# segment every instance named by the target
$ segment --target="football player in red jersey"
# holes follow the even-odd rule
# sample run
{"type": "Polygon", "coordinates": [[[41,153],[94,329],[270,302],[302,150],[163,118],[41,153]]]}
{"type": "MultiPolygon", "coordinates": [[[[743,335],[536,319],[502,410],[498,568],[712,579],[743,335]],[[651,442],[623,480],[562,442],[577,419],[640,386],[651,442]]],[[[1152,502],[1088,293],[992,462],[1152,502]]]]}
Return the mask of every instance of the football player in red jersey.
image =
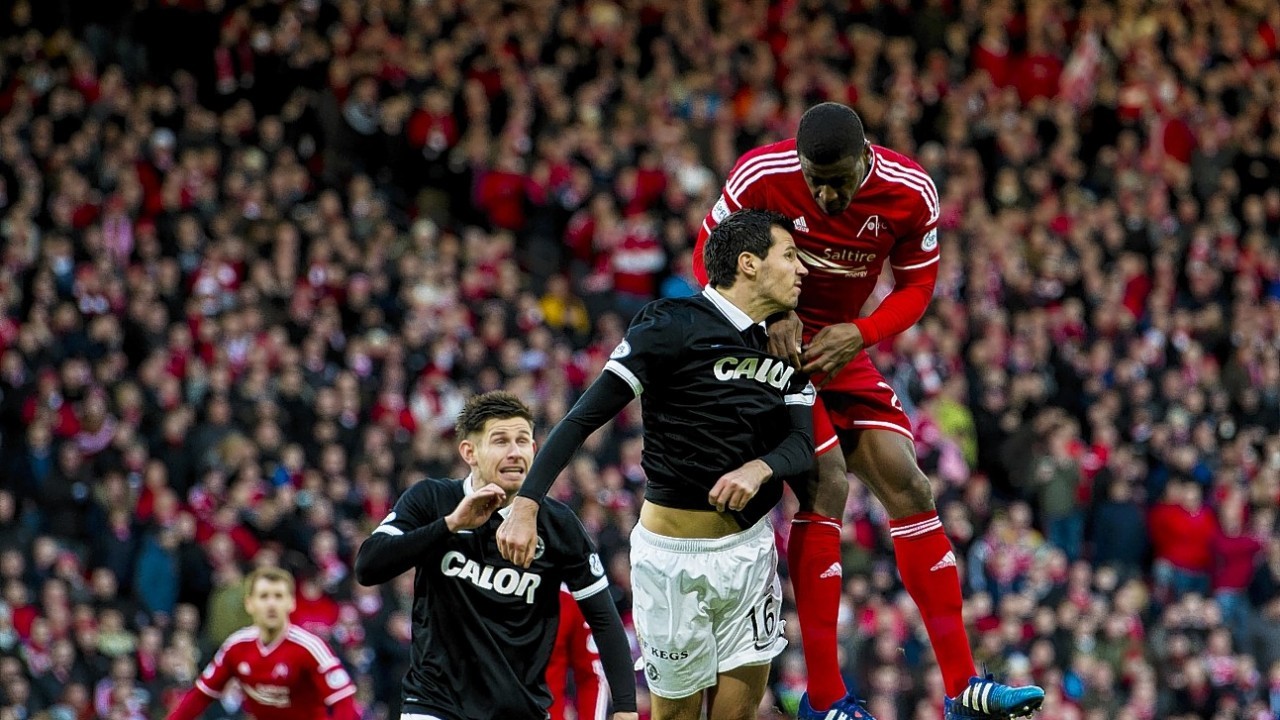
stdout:
{"type": "Polygon", "coordinates": [[[292,576],[284,570],[268,567],[255,570],[247,577],[245,607],[254,624],[230,635],[192,688],[170,714],[167,720],[196,720],[215,699],[221,698],[225,686],[234,677],[245,695],[241,708],[248,717],[258,720],[357,720],[361,717],[354,700],[356,686],[323,639],[289,622],[289,616],[295,605],[295,584],[292,576]]]}
{"type": "Polygon", "coordinates": [[[725,216],[744,207],[778,211],[793,220],[800,257],[810,271],[797,310],[769,327],[771,352],[802,364],[821,391],[813,413],[818,468],[808,488],[800,488],[801,509],[793,521],[788,553],[809,677],[800,718],[871,718],[843,682],[837,658],[836,627],[842,584],[840,572],[840,527],[847,498],[846,468],[851,468],[888,510],[897,565],[905,587],[920,610],[945,681],[947,718],[1004,718],[1033,713],[1044,700],[1040,687],[1014,688],[977,676],[962,616],[962,598],[954,551],[936,512],[929,481],[917,465],[910,421],[893,390],[862,350],[907,329],[920,319],[932,297],[940,254],[938,236],[939,198],[928,173],[908,157],[868,142],[859,116],[839,103],[823,103],[808,109],[802,118],[795,138],[754,149],[739,159],[701,229],[694,254],[697,279],[707,281],[702,254],[707,235],[725,216]],[[896,284],[875,310],[861,318],[861,310],[874,289],[887,259],[896,284]]]}
{"type": "Polygon", "coordinates": [[[590,628],[567,586],[562,585],[560,595],[560,615],[556,642],[546,672],[546,681],[552,696],[549,720],[566,720],[566,707],[574,706],[578,720],[606,720],[608,705],[607,683],[596,644],[590,628]],[[571,698],[566,690],[569,672],[573,673],[574,694],[571,698]]]}

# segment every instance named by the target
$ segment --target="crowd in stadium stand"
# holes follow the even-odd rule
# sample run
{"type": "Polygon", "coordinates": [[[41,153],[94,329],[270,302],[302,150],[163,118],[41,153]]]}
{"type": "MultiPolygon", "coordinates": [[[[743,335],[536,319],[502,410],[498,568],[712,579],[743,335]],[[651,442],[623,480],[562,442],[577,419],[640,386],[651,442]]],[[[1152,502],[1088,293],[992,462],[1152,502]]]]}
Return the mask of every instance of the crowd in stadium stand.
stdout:
{"type": "MultiPolygon", "coordinates": [[[[358,679],[370,717],[395,716],[406,653],[410,577],[385,590],[356,587],[349,576],[355,549],[404,488],[424,476],[461,476],[450,425],[466,394],[505,386],[532,403],[544,434],[600,370],[633,313],[649,299],[692,293],[691,243],[729,168],[745,149],[790,135],[809,104],[830,98],[856,107],[874,141],[919,158],[942,196],[942,270],[932,309],[913,331],[869,350],[907,406],[966,580],[966,613],[979,662],[1010,682],[1045,686],[1044,720],[1280,718],[1280,4],[1266,1],[892,0],[686,3],[682,0],[256,0],[14,1],[0,24],[0,720],[138,720],[163,716],[221,640],[245,623],[239,582],[249,567],[280,563],[301,575],[297,623],[328,638],[358,679]]],[[[879,720],[936,719],[941,690],[920,619],[894,573],[883,513],[855,480],[845,528],[844,666],[879,720]]],[[[552,492],[574,506],[606,555],[620,609],[628,611],[627,542],[643,486],[636,407],[591,440],[552,492]]],[[[793,612],[767,704],[794,711],[805,677],[793,612]]]]}

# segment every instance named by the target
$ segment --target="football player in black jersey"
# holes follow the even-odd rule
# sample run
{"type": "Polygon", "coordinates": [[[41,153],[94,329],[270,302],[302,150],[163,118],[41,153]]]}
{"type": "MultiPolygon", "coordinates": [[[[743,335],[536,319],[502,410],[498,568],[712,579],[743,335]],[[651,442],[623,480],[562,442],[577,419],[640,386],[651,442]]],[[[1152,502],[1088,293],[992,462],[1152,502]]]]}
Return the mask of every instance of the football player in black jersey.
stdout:
{"type": "Polygon", "coordinates": [[[787,360],[768,354],[765,318],[795,308],[806,271],[799,261],[787,218],[767,211],[743,210],[726,217],[712,232],[705,248],[710,285],[698,296],[652,302],[638,314],[601,374],[547,439],[497,536],[500,551],[520,567],[533,562],[544,515],[553,507],[544,496],[554,480],[586,438],[637,397],[642,397],[646,490],[639,521],[631,536],[633,609],[655,720],[698,720],[705,696],[710,720],[754,719],[766,687],[770,663],[786,646],[778,620],[781,594],[774,537],[767,515],[781,496],[783,479],[802,475],[812,467],[812,385],[787,360]]]}
{"type": "Polygon", "coordinates": [[[612,695],[614,720],[636,720],[635,681],[628,642],[609,592],[604,567],[582,525],[569,507],[549,499],[537,519],[538,541],[529,561],[519,567],[501,558],[494,538],[501,516],[520,488],[535,453],[531,411],[515,396],[499,390],[470,398],[456,420],[460,454],[472,471],[462,480],[424,480],[410,487],[358,551],[355,566],[356,581],[367,586],[386,582],[411,569],[415,571],[410,667],[403,681],[402,720],[491,720],[498,718],[539,720],[547,718],[551,698],[544,675],[557,634],[562,582],[571,590],[594,634],[612,695]]]}

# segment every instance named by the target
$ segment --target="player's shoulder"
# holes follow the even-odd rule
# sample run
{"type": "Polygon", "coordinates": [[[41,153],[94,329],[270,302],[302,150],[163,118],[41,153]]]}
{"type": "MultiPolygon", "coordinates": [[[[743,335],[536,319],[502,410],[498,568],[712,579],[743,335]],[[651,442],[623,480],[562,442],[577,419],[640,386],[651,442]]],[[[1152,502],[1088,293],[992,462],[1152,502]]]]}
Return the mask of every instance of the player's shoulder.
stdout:
{"type": "Polygon", "coordinates": [[[558,528],[569,527],[580,524],[579,520],[573,510],[566,504],[554,498],[548,497],[543,500],[542,506],[548,524],[558,528]]]}
{"type": "Polygon", "coordinates": [[[260,637],[258,627],[251,625],[231,633],[223,642],[215,654],[215,661],[221,663],[229,662],[228,657],[232,660],[243,655],[243,649],[251,647],[260,637]]]}
{"type": "Polygon", "coordinates": [[[936,221],[939,215],[939,201],[936,186],[926,170],[917,162],[909,156],[886,147],[872,145],[872,164],[869,172],[884,191],[892,193],[905,204],[917,206],[931,221],[936,221]]]}
{"type": "Polygon", "coordinates": [[[887,147],[873,144],[872,149],[875,160],[884,161],[888,167],[895,168],[903,168],[913,170],[927,175],[927,173],[919,163],[911,157],[905,154],[887,147]]]}
{"type": "Polygon", "coordinates": [[[752,161],[773,160],[794,160],[797,164],[799,159],[794,138],[789,138],[780,141],[759,146],[747,151],[740,156],[738,163],[739,167],[752,161]]]}
{"type": "Polygon", "coordinates": [[[691,320],[698,304],[701,294],[685,297],[662,298],[649,302],[642,308],[633,321],[631,325],[647,324],[659,329],[677,330],[687,325],[691,320]]]}
{"type": "Polygon", "coordinates": [[[336,664],[338,662],[327,642],[319,636],[297,625],[290,624],[286,632],[285,641],[297,648],[310,657],[323,669],[336,664]]]}
{"type": "Polygon", "coordinates": [[[731,198],[736,200],[753,185],[800,173],[801,169],[794,139],[788,139],[755,148],[742,155],[731,172],[725,188],[731,198]]]}
{"type": "Polygon", "coordinates": [[[462,480],[433,478],[427,477],[409,486],[404,492],[403,496],[415,501],[433,504],[442,500],[460,500],[465,493],[462,480]]]}
{"type": "Polygon", "coordinates": [[[581,542],[584,538],[590,543],[590,537],[578,515],[567,505],[553,498],[549,497],[543,500],[542,510],[539,514],[539,520],[545,523],[549,542],[552,546],[562,548],[576,548],[581,546],[581,542]]]}
{"type": "Polygon", "coordinates": [[[251,625],[234,632],[225,639],[222,646],[225,650],[239,645],[249,644],[259,639],[260,635],[259,629],[255,625],[251,625]]]}

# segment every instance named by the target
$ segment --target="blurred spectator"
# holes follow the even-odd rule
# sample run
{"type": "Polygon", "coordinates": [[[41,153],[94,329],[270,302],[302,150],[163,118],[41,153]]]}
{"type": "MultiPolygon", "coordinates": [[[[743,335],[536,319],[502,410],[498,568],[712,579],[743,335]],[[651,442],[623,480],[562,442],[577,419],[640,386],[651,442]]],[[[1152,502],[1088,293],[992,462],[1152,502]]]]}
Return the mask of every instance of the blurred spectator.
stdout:
{"type": "MultiPolygon", "coordinates": [[[[872,139],[918,158],[939,185],[942,256],[934,305],[914,330],[868,351],[914,418],[920,461],[933,480],[969,584],[971,635],[992,668],[1047,685],[1046,718],[1280,716],[1280,550],[1274,510],[1280,501],[1280,10],[1271,3],[1120,4],[1047,0],[1011,4],[760,2],[500,3],[495,0],[69,3],[16,0],[0,16],[0,478],[0,716],[87,720],[159,714],[230,631],[245,624],[239,581],[252,565],[282,561],[302,574],[299,621],[328,635],[378,712],[396,715],[411,578],[373,596],[350,586],[353,547],[412,481],[456,472],[448,429],[466,393],[506,385],[531,403],[544,433],[602,366],[633,311],[649,298],[691,293],[690,240],[735,159],[744,149],[792,134],[804,108],[827,98],[856,105],[872,139]]],[[[855,482],[849,505],[842,629],[846,666],[886,717],[936,716],[937,672],[892,571],[883,512],[855,482]]],[[[633,411],[597,434],[554,492],[581,511],[604,552],[624,557],[643,481],[633,411]]],[[[786,653],[775,670],[774,702],[793,709],[804,663],[786,653]]],[[[607,563],[626,611],[625,561],[607,563]]]]}
{"type": "Polygon", "coordinates": [[[1198,483],[1189,480],[1170,484],[1164,501],[1155,505],[1150,514],[1150,529],[1155,560],[1153,569],[1156,591],[1164,597],[1176,598],[1186,593],[1208,594],[1210,586],[1209,571],[1213,562],[1212,545],[1219,528],[1212,512],[1202,505],[1202,489],[1198,483]]]}

